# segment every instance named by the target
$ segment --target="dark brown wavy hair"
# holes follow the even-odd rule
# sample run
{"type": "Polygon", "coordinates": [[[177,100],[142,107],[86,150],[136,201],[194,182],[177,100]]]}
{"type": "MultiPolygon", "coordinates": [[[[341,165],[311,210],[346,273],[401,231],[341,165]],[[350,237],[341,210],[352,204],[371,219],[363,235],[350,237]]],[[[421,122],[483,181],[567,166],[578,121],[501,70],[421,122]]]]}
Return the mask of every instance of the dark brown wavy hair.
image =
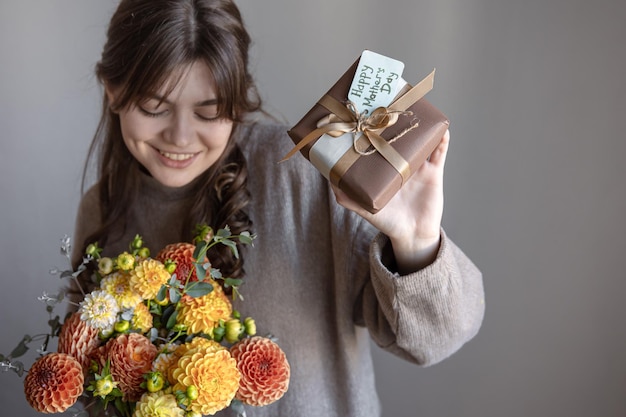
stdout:
{"type": "MultiPolygon", "coordinates": [[[[218,102],[218,116],[234,121],[233,136],[246,115],[261,109],[261,101],[248,70],[249,35],[245,29],[239,10],[231,0],[122,0],[111,19],[102,56],[96,67],[96,74],[102,85],[116,90],[115,102],[110,102],[104,93],[102,116],[90,148],[83,176],[83,192],[88,169],[92,161],[97,161],[98,179],[101,184],[100,193],[103,215],[101,227],[82,243],[98,241],[102,247],[112,234],[124,230],[127,207],[131,206],[138,192],[138,184],[141,167],[123,143],[119,117],[115,111],[133,105],[148,95],[155,94],[165,85],[172,91],[176,83],[165,84],[173,76],[177,81],[193,63],[200,61],[208,65],[214,79],[218,102]]],[[[190,240],[196,223],[206,223],[217,229],[228,225],[234,234],[251,229],[251,222],[245,210],[250,198],[246,187],[247,171],[245,158],[232,137],[223,154],[215,164],[199,177],[196,196],[181,234],[190,240]]],[[[211,261],[225,276],[238,277],[243,276],[243,256],[236,260],[226,246],[216,245],[216,252],[210,254],[211,261]]]]}

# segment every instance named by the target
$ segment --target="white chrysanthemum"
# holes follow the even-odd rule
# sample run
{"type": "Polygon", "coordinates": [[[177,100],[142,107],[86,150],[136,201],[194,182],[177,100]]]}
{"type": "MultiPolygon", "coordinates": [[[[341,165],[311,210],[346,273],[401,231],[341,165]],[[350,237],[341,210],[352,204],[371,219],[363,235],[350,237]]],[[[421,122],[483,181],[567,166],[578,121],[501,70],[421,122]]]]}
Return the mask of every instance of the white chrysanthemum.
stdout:
{"type": "Polygon", "coordinates": [[[107,329],[114,325],[120,310],[119,306],[115,298],[110,294],[105,291],[95,291],[85,296],[85,299],[81,302],[79,311],[81,315],[81,319],[90,325],[99,329],[107,329]]]}

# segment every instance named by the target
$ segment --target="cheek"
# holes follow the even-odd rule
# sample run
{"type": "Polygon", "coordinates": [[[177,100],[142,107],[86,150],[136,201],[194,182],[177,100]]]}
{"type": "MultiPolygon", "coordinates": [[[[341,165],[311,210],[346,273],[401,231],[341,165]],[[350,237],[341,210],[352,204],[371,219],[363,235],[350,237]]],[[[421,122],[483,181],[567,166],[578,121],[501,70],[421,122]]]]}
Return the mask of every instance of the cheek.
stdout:
{"type": "Polygon", "coordinates": [[[132,115],[120,116],[120,123],[121,131],[124,141],[127,145],[127,146],[133,143],[142,142],[147,140],[155,135],[156,131],[154,124],[148,123],[142,118],[134,117],[132,115]]]}
{"type": "Polygon", "coordinates": [[[207,129],[203,136],[203,140],[204,144],[207,148],[214,149],[223,149],[227,144],[230,138],[232,131],[233,124],[229,120],[228,122],[219,122],[212,125],[210,129],[207,129]]]}

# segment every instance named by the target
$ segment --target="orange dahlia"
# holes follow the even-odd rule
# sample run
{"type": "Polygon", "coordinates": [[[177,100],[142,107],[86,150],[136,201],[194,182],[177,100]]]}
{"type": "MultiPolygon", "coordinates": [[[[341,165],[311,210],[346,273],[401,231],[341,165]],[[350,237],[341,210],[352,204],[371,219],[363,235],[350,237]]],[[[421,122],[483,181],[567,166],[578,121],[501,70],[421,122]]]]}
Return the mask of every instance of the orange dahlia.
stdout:
{"type": "Polygon", "coordinates": [[[81,319],[81,313],[73,313],[64,323],[60,331],[57,351],[60,353],[65,353],[74,357],[80,364],[83,369],[87,370],[89,366],[91,353],[99,346],[100,342],[98,335],[99,331],[98,329],[89,325],[81,319]]]}
{"type": "Polygon", "coordinates": [[[239,386],[240,373],[237,369],[237,364],[227,349],[216,349],[213,345],[190,350],[179,359],[173,373],[176,384],[172,390],[186,392],[189,387],[195,387],[198,392],[198,397],[192,400],[188,408],[192,411],[204,415],[212,415],[230,405],[239,386]]]}
{"type": "Polygon", "coordinates": [[[166,246],[158,253],[155,259],[165,263],[168,259],[176,263],[175,275],[182,282],[189,282],[198,281],[194,263],[193,253],[194,253],[196,246],[190,243],[174,243],[166,246]]]}
{"type": "Polygon", "coordinates": [[[108,359],[110,362],[110,372],[114,380],[119,383],[118,387],[124,395],[124,400],[131,401],[138,401],[144,391],[140,386],[143,381],[143,375],[151,370],[152,363],[157,354],[157,348],[144,336],[137,333],[131,333],[127,335],[122,334],[108,341],[104,349],[100,351],[100,361],[101,365],[105,364],[108,359]]]}
{"type": "Polygon", "coordinates": [[[218,324],[219,320],[227,321],[231,318],[232,310],[232,306],[228,297],[218,283],[211,281],[213,285],[213,291],[203,296],[194,298],[188,296],[182,297],[179,303],[180,308],[177,318],[177,322],[187,326],[190,334],[200,333],[213,334],[213,330],[218,324]]]}
{"type": "Polygon", "coordinates": [[[51,353],[39,358],[32,366],[24,380],[24,386],[26,398],[30,405],[37,411],[43,413],[62,413],[75,403],[83,392],[84,376],[80,363],[73,357],[64,353],[51,353]]]}
{"type": "Polygon", "coordinates": [[[256,336],[250,338],[246,338],[231,347],[231,353],[237,362],[238,369],[241,373],[240,387],[235,397],[246,404],[257,406],[267,405],[281,398],[288,388],[290,376],[290,367],[285,355],[279,346],[268,338],[256,336]]]}

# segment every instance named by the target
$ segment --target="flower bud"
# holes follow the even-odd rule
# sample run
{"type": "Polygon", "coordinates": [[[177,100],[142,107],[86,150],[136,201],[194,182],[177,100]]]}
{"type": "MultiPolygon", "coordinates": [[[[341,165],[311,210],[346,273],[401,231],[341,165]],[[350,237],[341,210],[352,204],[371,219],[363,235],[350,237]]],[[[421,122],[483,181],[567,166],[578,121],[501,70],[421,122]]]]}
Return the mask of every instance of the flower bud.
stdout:
{"type": "Polygon", "coordinates": [[[99,396],[103,398],[112,392],[116,385],[109,377],[105,377],[96,381],[96,388],[93,394],[95,396],[99,396]]]}
{"type": "Polygon", "coordinates": [[[113,270],[113,261],[111,258],[107,257],[103,257],[99,259],[98,264],[98,270],[101,275],[106,275],[110,274],[113,270]]]}
{"type": "Polygon", "coordinates": [[[129,330],[130,328],[130,322],[127,320],[120,320],[116,322],[114,326],[114,330],[119,333],[123,333],[129,330]]]}
{"type": "Polygon", "coordinates": [[[148,375],[146,383],[146,387],[149,392],[156,392],[161,390],[164,386],[164,378],[160,372],[152,372],[148,375]]]}
{"type": "Polygon", "coordinates": [[[254,336],[256,333],[256,325],[254,319],[250,317],[247,317],[244,321],[244,328],[246,333],[250,336],[254,336]]]}
{"type": "Polygon", "coordinates": [[[137,255],[142,258],[147,258],[150,256],[150,252],[149,248],[145,247],[143,247],[139,249],[138,248],[137,255]]]}
{"type": "Polygon", "coordinates": [[[178,323],[174,325],[172,330],[176,332],[183,332],[187,330],[187,326],[186,325],[181,323],[178,323]]]}
{"type": "Polygon", "coordinates": [[[101,249],[99,248],[97,243],[93,243],[88,245],[85,251],[86,254],[91,256],[95,258],[99,257],[99,255],[101,251],[101,249]]]}
{"type": "Polygon", "coordinates": [[[186,391],[186,395],[189,400],[193,401],[197,399],[199,395],[199,393],[197,388],[195,385],[191,385],[187,387],[186,391]]]}
{"type": "Polygon", "coordinates": [[[176,268],[176,263],[170,259],[167,259],[164,264],[166,270],[169,274],[173,274],[175,272],[176,268]]]}
{"type": "Polygon", "coordinates": [[[143,244],[143,240],[141,236],[137,234],[134,238],[131,244],[131,248],[134,249],[138,249],[142,248],[143,244]]]}
{"type": "Polygon", "coordinates": [[[235,343],[238,341],[241,334],[243,330],[243,327],[241,323],[238,319],[229,319],[225,324],[225,339],[230,343],[235,343]]]}

